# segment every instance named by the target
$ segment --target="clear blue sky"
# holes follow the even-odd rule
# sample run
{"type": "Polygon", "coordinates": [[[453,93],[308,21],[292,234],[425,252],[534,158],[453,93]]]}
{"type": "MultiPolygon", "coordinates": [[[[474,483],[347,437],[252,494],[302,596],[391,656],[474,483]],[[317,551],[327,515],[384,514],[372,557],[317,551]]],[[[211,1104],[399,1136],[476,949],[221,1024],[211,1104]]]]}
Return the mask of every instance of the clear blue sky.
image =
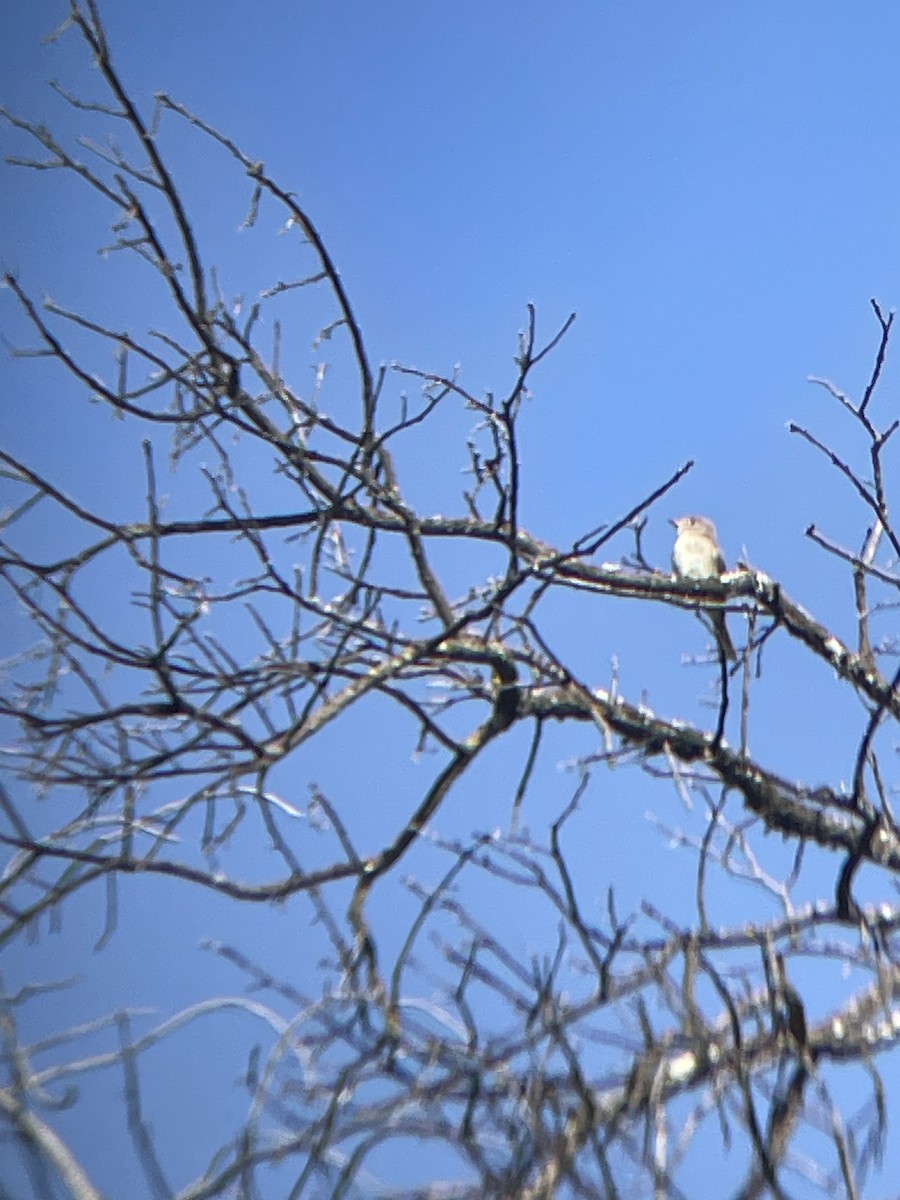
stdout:
{"type": "MultiPolygon", "coordinates": [[[[516,337],[530,300],[548,337],[574,309],[577,324],[539,373],[523,424],[524,522],[539,537],[562,544],[627,510],[689,458],[697,465],[647,530],[645,552],[664,568],[672,537],[663,517],[697,510],[714,516],[730,561],[743,550],[805,606],[851,639],[849,582],[803,536],[810,521],[856,545],[866,524],[858,504],[823,461],[785,429],[790,418],[811,426],[857,456],[865,449],[833,401],[804,380],[823,374],[858,395],[868,376],[878,335],[868,298],[893,308],[900,297],[900,127],[896,97],[900,6],[880,0],[864,5],[811,2],[510,2],[400,3],[205,0],[151,5],[109,0],[102,8],[119,68],[139,101],[164,90],[228,134],[286,186],[297,190],[340,265],[373,357],[447,373],[458,363],[471,391],[502,390],[512,381],[516,337]]],[[[104,242],[104,223],[75,188],[54,191],[46,175],[6,174],[0,201],[0,257],[37,294],[115,314],[127,300],[115,270],[86,257],[86,243],[104,242]]],[[[592,683],[607,682],[611,655],[620,655],[624,694],[636,698],[662,653],[668,661],[651,699],[663,712],[695,716],[704,680],[678,663],[703,634],[687,616],[651,606],[606,605],[598,627],[595,602],[583,600],[559,623],[557,642],[592,683]]],[[[136,962],[122,945],[111,947],[85,1015],[127,1000],[168,1008],[241,982],[189,949],[220,919],[222,938],[287,936],[256,929],[273,914],[238,915],[205,902],[188,914],[172,909],[185,948],[174,980],[146,950],[136,962]]],[[[177,133],[170,142],[206,250],[233,294],[293,272],[237,229],[247,205],[214,149],[177,133]]],[[[100,87],[75,36],[42,47],[39,39],[64,17],[65,5],[42,2],[10,8],[0,49],[0,96],[11,108],[72,130],[73,118],[41,83],[48,76],[88,93],[100,87]]],[[[0,361],[0,437],[41,462],[64,464],[76,488],[128,490],[139,462],[107,455],[102,479],[94,469],[108,433],[71,462],[83,410],[59,408],[48,422],[32,365],[0,361]]],[[[770,685],[754,746],[776,770],[837,784],[857,732],[840,709],[812,730],[803,723],[806,689],[827,686],[821,669],[784,650],[796,690],[770,685]]],[[[438,473],[433,442],[407,464],[410,490],[428,511],[455,508],[462,442],[438,473]]],[[[81,936],[70,926],[62,938],[46,938],[48,958],[80,971],[99,927],[81,936]]],[[[663,800],[634,777],[615,786],[630,799],[615,841],[663,800]]],[[[146,882],[125,899],[136,906],[178,904],[146,882]]],[[[2,296],[3,335],[16,342],[23,328],[2,296]]],[[[481,821],[477,797],[461,798],[463,826],[481,821]]],[[[665,872],[622,900],[627,911],[665,872]]],[[[557,761],[585,750],[561,741],[557,761]]],[[[21,974],[30,978],[36,960],[22,952],[21,974]]],[[[102,897],[83,904],[102,923],[102,897]]],[[[4,132],[7,153],[23,146],[4,132]]]]}
{"type": "MultiPolygon", "coordinates": [[[[503,386],[528,299],[548,331],[574,308],[579,321],[541,383],[527,433],[548,457],[543,475],[567,481],[567,506],[552,505],[560,535],[609,514],[690,456],[698,464],[678,503],[713,511],[731,556],[745,543],[756,560],[785,576],[803,550],[799,534],[811,516],[808,481],[821,477],[819,465],[783,432],[787,418],[832,417],[824,397],[803,383],[810,372],[834,376],[852,390],[868,370],[875,329],[866,304],[872,294],[891,305],[900,251],[894,229],[900,186],[894,87],[900,13],[889,3],[855,7],[809,3],[563,4],[263,4],[250,19],[240,4],[198,2],[187,5],[104,5],[120,65],[139,95],[165,89],[218,125],[300,194],[328,239],[354,296],[374,357],[441,369],[459,362],[474,389],[503,386]],[[786,524],[798,533],[795,550],[774,534],[786,524]]],[[[18,6],[1,53],[6,96],[14,103],[59,110],[39,85],[49,73],[74,82],[80,60],[74,39],[40,49],[36,40],[63,6],[18,6]]],[[[34,207],[34,179],[6,198],[7,263],[43,285],[51,264],[65,271],[64,236],[79,214],[34,207]]],[[[191,185],[202,204],[221,210],[225,229],[244,201],[218,191],[213,153],[198,158],[191,185]]]]}

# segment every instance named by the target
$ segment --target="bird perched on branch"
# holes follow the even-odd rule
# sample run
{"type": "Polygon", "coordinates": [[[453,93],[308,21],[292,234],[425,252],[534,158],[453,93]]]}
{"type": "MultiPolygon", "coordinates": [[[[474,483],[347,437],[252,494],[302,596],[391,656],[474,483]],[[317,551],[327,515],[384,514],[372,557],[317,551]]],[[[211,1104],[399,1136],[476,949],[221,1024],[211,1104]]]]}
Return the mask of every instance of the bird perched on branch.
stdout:
{"type": "MultiPolygon", "coordinates": [[[[670,521],[677,531],[672,558],[674,573],[678,578],[688,580],[719,579],[726,568],[713,522],[704,516],[684,516],[670,521]]],[[[724,613],[718,610],[711,610],[709,614],[720,651],[729,660],[736,660],[736,654],[728,632],[724,613]]]]}

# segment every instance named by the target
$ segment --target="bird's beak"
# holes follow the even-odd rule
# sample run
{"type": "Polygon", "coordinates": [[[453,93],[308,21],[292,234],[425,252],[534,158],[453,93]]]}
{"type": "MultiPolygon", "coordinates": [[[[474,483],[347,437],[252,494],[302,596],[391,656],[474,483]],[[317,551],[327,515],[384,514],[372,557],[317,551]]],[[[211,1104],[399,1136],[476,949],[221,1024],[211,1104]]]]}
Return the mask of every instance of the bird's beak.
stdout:
{"type": "Polygon", "coordinates": [[[677,530],[679,527],[679,519],[669,519],[669,524],[673,526],[677,530]]]}

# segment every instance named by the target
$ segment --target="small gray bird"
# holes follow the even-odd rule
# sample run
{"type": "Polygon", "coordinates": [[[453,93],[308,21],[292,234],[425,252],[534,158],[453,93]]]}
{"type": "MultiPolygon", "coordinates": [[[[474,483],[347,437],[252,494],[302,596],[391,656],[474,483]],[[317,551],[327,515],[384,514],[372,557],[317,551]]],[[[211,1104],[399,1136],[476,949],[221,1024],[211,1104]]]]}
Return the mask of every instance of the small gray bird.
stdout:
{"type": "MultiPolygon", "coordinates": [[[[724,559],[718,543],[716,530],[712,521],[702,516],[684,516],[670,521],[677,531],[672,558],[674,573],[678,578],[692,580],[718,579],[726,569],[724,559]]],[[[724,613],[717,610],[710,610],[709,615],[720,650],[728,660],[736,660],[736,654],[727,629],[724,613]]]]}

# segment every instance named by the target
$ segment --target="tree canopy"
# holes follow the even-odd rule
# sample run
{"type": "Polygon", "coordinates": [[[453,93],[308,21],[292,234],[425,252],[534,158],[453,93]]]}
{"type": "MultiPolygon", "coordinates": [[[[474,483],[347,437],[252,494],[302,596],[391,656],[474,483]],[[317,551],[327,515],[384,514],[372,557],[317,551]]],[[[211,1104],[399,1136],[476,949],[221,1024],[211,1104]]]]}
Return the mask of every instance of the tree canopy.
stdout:
{"type": "Polygon", "coordinates": [[[694,464],[678,463],[641,496],[598,495],[598,512],[560,544],[530,524],[542,469],[521,454],[522,434],[575,316],[548,330],[530,305],[504,389],[487,393],[459,372],[372,361],[350,285],[302,198],[226,135],[168,94],[144,105],[131,94],[92,0],[74,0],[66,29],[97,65],[104,95],[66,93],[74,134],[6,110],[15,169],[40,172],[43,186],[88,189],[110,233],[102,251],[117,262],[115,309],[98,289],[74,309],[7,270],[5,308],[39,395],[10,397],[20,419],[71,432],[27,458],[0,450],[6,499],[0,562],[9,642],[2,700],[7,781],[0,791],[4,957],[16,952],[17,985],[4,970],[2,1115],[18,1176],[42,1196],[101,1197],[112,1184],[77,1112],[101,1116],[106,1155],[129,1161],[136,1187],[155,1197],[293,1196],[859,1196],[878,1173],[895,1096],[886,1068],[898,1037],[898,832],[892,767],[900,698],[893,615],[900,544],[889,509],[894,418],[881,386],[894,317],[874,300],[872,370],[858,396],[818,381],[849,422],[848,446],[794,423],[795,452],[821,455],[856,524],[844,544],[813,523],[806,535],[844,579],[846,639],[813,603],[749,561],[734,561],[721,579],[679,579],[646,552],[646,530],[678,511],[678,486],[694,464]],[[173,948],[181,920],[215,929],[198,952],[210,980],[204,999],[160,1014],[160,998],[82,996],[70,1025],[46,1001],[78,993],[78,982],[33,973],[61,940],[119,965],[138,958],[161,982],[189,968],[173,948]],[[281,247],[278,271],[240,292],[205,249],[204,215],[167,154],[167,139],[211,158],[250,235],[281,247]],[[769,753],[772,693],[793,697],[798,742],[839,721],[850,747],[840,778],[799,777],[769,753]],[[614,660],[602,681],[586,673],[585,645],[625,607],[637,615],[631,636],[657,646],[661,677],[640,680],[614,660]],[[222,1106],[184,1103],[192,1079],[222,1066],[222,1106]],[[732,664],[716,645],[710,614],[725,613],[738,658],[732,664]],[[677,675],[661,678],[674,642],[686,649],[677,675]],[[670,884],[664,907],[648,898],[663,874],[670,884]]]}

